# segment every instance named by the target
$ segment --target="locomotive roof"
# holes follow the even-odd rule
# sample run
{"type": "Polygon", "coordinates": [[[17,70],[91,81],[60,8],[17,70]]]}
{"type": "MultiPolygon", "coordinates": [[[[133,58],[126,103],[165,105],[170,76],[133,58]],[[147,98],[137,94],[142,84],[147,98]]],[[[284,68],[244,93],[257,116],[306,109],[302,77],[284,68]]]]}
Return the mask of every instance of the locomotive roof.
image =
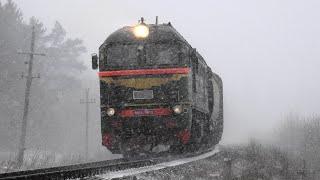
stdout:
{"type": "MultiPolygon", "coordinates": [[[[110,35],[108,37],[100,47],[99,49],[105,48],[107,46],[113,44],[129,44],[140,43],[141,41],[150,42],[162,42],[179,41],[185,44],[191,48],[193,47],[183,38],[183,36],[171,25],[170,21],[169,23],[155,25],[157,24],[148,24],[149,29],[149,33],[148,37],[143,40],[136,38],[133,33],[133,26],[126,26],[117,30],[110,35]]],[[[207,64],[203,57],[197,52],[196,52],[198,56],[200,61],[204,63],[207,67],[207,64]]]]}
{"type": "MultiPolygon", "coordinates": [[[[175,41],[179,41],[184,43],[191,47],[189,43],[180,35],[170,23],[166,24],[161,24],[157,25],[153,24],[148,24],[149,30],[150,32],[148,37],[144,39],[144,41],[149,42],[160,42],[175,41]]],[[[105,41],[100,48],[102,48],[110,44],[118,44],[116,43],[125,44],[138,43],[142,41],[141,39],[137,39],[134,35],[132,31],[133,26],[126,26],[111,34],[105,41]]]]}

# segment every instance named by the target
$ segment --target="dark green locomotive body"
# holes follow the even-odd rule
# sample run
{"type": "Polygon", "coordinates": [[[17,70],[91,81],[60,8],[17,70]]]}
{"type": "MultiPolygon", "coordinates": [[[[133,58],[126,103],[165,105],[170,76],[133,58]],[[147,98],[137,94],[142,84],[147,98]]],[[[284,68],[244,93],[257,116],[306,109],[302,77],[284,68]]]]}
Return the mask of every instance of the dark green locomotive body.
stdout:
{"type": "Polygon", "coordinates": [[[101,122],[102,144],[108,148],[112,153],[141,152],[154,152],[160,144],[169,147],[183,147],[192,144],[204,145],[209,147],[218,143],[221,137],[223,123],[222,82],[218,75],[214,74],[203,59],[173,27],[170,23],[158,25],[147,25],[150,32],[148,37],[142,39],[134,36],[132,27],[125,27],[111,34],[99,49],[99,65],[101,108],[101,122]]]}

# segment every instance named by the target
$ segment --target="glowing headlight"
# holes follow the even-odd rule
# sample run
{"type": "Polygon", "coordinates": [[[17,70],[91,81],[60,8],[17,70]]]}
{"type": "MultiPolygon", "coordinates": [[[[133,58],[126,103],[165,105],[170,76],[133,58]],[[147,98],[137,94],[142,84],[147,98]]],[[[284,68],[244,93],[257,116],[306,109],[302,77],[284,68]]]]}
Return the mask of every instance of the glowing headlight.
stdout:
{"type": "Polygon", "coordinates": [[[183,113],[182,112],[182,106],[181,105],[177,105],[173,107],[173,109],[174,113],[179,114],[183,113]]]}
{"type": "Polygon", "coordinates": [[[115,109],[113,108],[108,108],[107,111],[107,115],[111,117],[112,116],[115,114],[115,109]]]}
{"type": "Polygon", "coordinates": [[[148,37],[149,33],[149,28],[144,22],[144,18],[141,18],[140,23],[133,28],[133,32],[135,36],[135,37],[140,38],[144,38],[148,37]]]}
{"type": "Polygon", "coordinates": [[[133,31],[134,35],[138,38],[144,38],[148,37],[149,33],[149,27],[148,29],[147,25],[143,24],[140,24],[136,26],[133,28],[133,31]]]}

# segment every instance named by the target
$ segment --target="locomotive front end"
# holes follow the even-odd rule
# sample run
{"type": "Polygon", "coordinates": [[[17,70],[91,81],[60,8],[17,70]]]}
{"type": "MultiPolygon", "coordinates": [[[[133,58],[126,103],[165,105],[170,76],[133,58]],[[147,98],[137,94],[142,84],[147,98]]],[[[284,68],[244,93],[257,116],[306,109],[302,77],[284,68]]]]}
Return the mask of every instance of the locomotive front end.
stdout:
{"type": "MultiPolygon", "coordinates": [[[[102,129],[103,145],[107,146],[109,149],[122,148],[129,150],[133,148],[140,148],[149,145],[151,149],[158,144],[163,144],[170,145],[174,144],[183,133],[188,130],[189,125],[188,121],[190,113],[190,105],[188,102],[188,92],[184,89],[188,84],[189,68],[168,68],[164,69],[151,69],[131,70],[109,71],[113,73],[100,72],[101,86],[101,101],[103,105],[101,108],[102,120],[102,129]],[[115,72],[117,73],[117,76],[113,76],[115,72]],[[130,74],[134,71],[134,75],[130,74]]],[[[188,140],[188,138],[184,134],[183,141],[185,144],[188,140]]]]}
{"type": "Polygon", "coordinates": [[[185,41],[174,29],[170,24],[156,25],[147,25],[142,21],[139,25],[132,27],[125,27],[117,31],[111,35],[109,37],[100,48],[99,57],[99,68],[101,104],[101,122],[102,144],[108,148],[112,153],[123,153],[131,151],[145,151],[149,152],[155,150],[158,145],[164,145],[173,146],[176,144],[187,144],[190,138],[190,120],[191,116],[190,79],[191,79],[188,55],[190,48],[185,41]]]}

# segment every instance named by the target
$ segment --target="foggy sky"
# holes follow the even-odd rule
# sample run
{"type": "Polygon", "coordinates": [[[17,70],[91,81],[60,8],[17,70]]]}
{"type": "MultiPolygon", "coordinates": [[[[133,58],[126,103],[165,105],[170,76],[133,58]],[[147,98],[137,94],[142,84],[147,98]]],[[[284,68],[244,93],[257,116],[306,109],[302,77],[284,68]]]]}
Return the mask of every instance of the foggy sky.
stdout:
{"type": "MultiPolygon", "coordinates": [[[[57,19],[66,29],[69,36],[83,39],[89,52],[82,58],[89,66],[90,54],[98,51],[98,48],[108,35],[122,26],[135,24],[140,17],[145,17],[147,23],[154,23],[156,15],[161,23],[170,21],[177,30],[200,52],[212,69],[222,77],[224,85],[225,130],[223,139],[225,143],[234,142],[245,140],[249,137],[262,135],[269,132],[275,125],[289,113],[297,113],[303,115],[311,115],[319,113],[320,97],[320,70],[320,22],[320,0],[233,0],[181,1],[164,0],[160,1],[136,0],[114,1],[104,0],[14,0],[22,10],[26,17],[35,16],[49,28],[57,19]]],[[[98,87],[98,78],[95,71],[89,70],[86,74],[92,89],[98,87]]]]}

